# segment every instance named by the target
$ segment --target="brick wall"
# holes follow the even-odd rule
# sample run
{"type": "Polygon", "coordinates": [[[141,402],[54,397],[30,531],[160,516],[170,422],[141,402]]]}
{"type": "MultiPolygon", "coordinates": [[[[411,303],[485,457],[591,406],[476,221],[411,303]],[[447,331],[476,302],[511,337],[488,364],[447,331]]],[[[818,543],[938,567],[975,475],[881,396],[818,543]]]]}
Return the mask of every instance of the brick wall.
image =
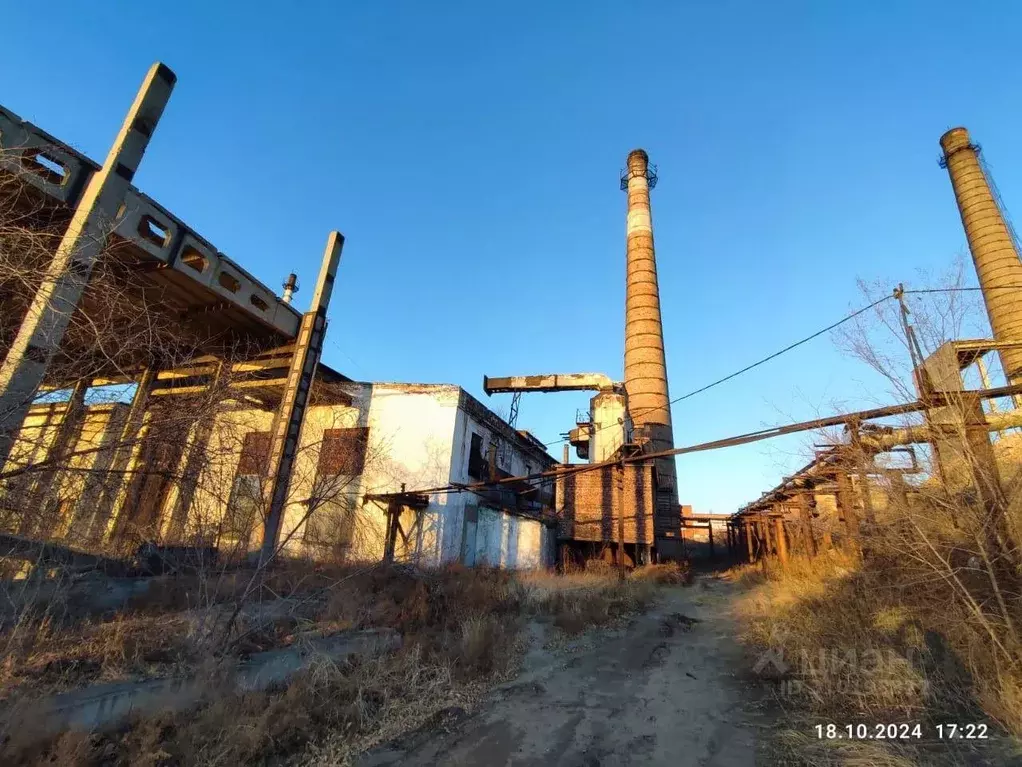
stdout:
{"type": "Polygon", "coordinates": [[[626,543],[641,543],[650,544],[654,542],[653,519],[655,496],[653,465],[649,464],[629,464],[624,468],[623,489],[619,494],[615,489],[615,480],[618,470],[616,466],[607,466],[597,470],[569,475],[558,479],[556,497],[556,510],[560,520],[559,539],[613,542],[617,540],[619,519],[622,506],[624,511],[624,538],[626,543]]]}

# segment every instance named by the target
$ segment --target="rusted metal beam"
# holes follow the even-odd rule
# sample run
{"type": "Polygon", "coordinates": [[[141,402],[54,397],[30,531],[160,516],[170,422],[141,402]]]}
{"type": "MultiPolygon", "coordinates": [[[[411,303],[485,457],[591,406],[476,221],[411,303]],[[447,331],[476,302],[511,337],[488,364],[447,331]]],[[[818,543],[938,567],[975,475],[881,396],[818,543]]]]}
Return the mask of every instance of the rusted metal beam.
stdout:
{"type": "Polygon", "coordinates": [[[483,377],[483,389],[486,394],[532,391],[537,392],[580,391],[586,390],[595,391],[618,391],[621,387],[605,374],[595,373],[578,373],[574,374],[545,374],[503,377],[483,377]]]}

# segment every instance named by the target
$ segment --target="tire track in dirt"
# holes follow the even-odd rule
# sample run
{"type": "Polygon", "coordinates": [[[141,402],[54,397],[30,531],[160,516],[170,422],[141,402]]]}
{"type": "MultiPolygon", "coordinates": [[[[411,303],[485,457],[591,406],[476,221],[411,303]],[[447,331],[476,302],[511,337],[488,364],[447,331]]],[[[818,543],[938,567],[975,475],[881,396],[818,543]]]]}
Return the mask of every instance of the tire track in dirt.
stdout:
{"type": "Polygon", "coordinates": [[[544,626],[532,625],[533,644],[516,679],[495,689],[472,715],[459,710],[447,712],[441,722],[368,753],[359,763],[360,767],[416,767],[428,765],[461,765],[467,767],[554,765],[562,767],[609,767],[616,765],[693,765],[721,767],[750,767],[755,764],[760,731],[771,723],[761,687],[742,680],[743,656],[728,609],[735,587],[711,576],[700,576],[692,587],[664,587],[656,607],[616,629],[593,630],[555,650],[543,648],[544,626]]]}

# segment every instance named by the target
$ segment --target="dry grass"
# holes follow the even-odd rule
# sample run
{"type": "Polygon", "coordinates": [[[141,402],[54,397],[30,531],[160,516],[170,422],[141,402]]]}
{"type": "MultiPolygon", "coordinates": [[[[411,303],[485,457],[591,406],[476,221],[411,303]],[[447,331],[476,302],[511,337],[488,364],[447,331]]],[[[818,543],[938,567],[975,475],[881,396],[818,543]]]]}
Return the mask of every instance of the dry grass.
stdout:
{"type": "Polygon", "coordinates": [[[590,627],[607,625],[627,615],[647,608],[656,596],[656,583],[650,580],[636,579],[621,580],[616,572],[602,573],[583,572],[559,576],[535,574],[525,576],[522,581],[526,588],[526,602],[531,614],[551,617],[554,625],[566,634],[575,635],[590,627]]]}
{"type": "MultiPolygon", "coordinates": [[[[307,764],[345,764],[367,747],[422,726],[444,709],[471,707],[490,685],[513,675],[522,652],[525,622],[545,619],[572,635],[592,625],[603,625],[648,605],[656,595],[655,579],[641,578],[620,582],[616,575],[526,573],[517,575],[505,571],[454,567],[437,572],[387,567],[333,574],[330,586],[307,574],[300,582],[320,590],[313,620],[301,626],[302,632],[324,634],[352,628],[393,627],[403,636],[403,646],[397,653],[336,664],[321,662],[282,689],[244,695],[221,691],[199,711],[146,718],[118,732],[87,736],[69,733],[45,745],[27,740],[6,743],[4,764],[118,765],[307,764]]],[[[147,660],[162,646],[163,658],[197,662],[192,624],[172,608],[192,603],[168,591],[146,605],[146,611],[88,627],[98,638],[75,649],[72,638],[48,635],[31,644],[35,652],[14,665],[26,680],[29,668],[45,667],[47,655],[96,664],[80,681],[154,673],[147,660]]],[[[270,643],[287,644],[298,630],[291,622],[270,643]]]]}
{"type": "Polygon", "coordinates": [[[691,585],[693,576],[689,563],[678,563],[652,564],[639,567],[633,570],[628,576],[632,579],[642,581],[648,581],[664,585],[691,585]]]}
{"type": "Polygon", "coordinates": [[[789,728],[780,732],[774,743],[779,761],[788,764],[838,765],[999,764],[1014,750],[1020,734],[1018,700],[1019,678],[1017,671],[995,661],[988,643],[953,598],[932,581],[914,584],[906,579],[901,563],[888,561],[878,554],[863,563],[832,551],[813,560],[793,559],[789,570],[781,572],[773,562],[765,572],[760,565],[737,567],[727,576],[747,587],[734,606],[747,643],[758,650],[751,660],[753,674],[774,688],[787,715],[789,728]],[[922,741],[867,743],[819,741],[813,728],[819,722],[851,723],[920,722],[927,737],[922,741]],[[986,722],[1001,733],[992,745],[933,743],[936,722],[986,722]]]}
{"type": "Polygon", "coordinates": [[[190,621],[177,616],[155,618],[150,616],[119,615],[110,621],[80,625],[73,631],[63,630],[46,621],[24,627],[8,635],[0,673],[0,700],[7,700],[27,692],[35,696],[55,693],[92,683],[117,681],[138,677],[158,677],[181,673],[198,661],[198,645],[193,639],[190,621]]]}

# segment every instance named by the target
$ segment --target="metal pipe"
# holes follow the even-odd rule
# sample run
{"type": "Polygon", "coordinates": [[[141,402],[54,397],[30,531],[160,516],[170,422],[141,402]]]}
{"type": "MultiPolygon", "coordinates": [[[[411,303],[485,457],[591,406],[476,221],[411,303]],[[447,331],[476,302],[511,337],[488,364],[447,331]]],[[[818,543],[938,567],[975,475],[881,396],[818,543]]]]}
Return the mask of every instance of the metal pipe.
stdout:
{"type": "MultiPolygon", "coordinates": [[[[883,451],[899,445],[928,442],[932,440],[929,426],[919,425],[871,434],[863,434],[860,444],[865,448],[872,450],[883,451]]],[[[986,413],[985,420],[989,431],[1001,431],[1016,427],[1022,427],[1022,411],[1015,411],[986,413]]]]}

